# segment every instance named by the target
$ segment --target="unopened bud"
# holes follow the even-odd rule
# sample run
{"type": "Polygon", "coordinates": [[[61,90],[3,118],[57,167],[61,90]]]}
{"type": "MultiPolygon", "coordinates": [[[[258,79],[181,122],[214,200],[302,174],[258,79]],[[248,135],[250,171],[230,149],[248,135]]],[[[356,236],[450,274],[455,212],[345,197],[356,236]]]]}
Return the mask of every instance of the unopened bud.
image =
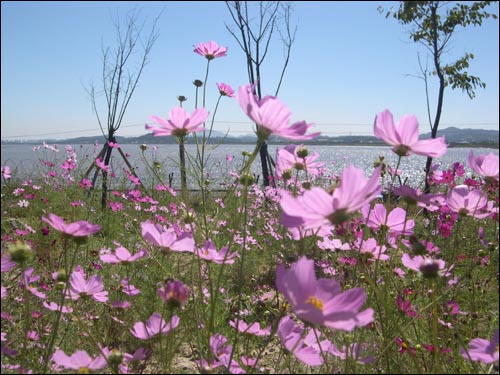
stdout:
{"type": "Polygon", "coordinates": [[[11,257],[12,261],[13,261],[19,264],[22,264],[31,259],[33,255],[32,251],[29,245],[23,242],[24,241],[17,240],[15,243],[10,245],[9,248],[9,253],[11,257]]]}
{"type": "Polygon", "coordinates": [[[309,152],[307,148],[299,148],[297,151],[297,156],[301,158],[306,158],[309,154],[309,152]]]}
{"type": "Polygon", "coordinates": [[[203,82],[200,80],[197,79],[193,81],[193,84],[197,87],[201,87],[203,86],[203,82]]]}
{"type": "Polygon", "coordinates": [[[143,151],[147,150],[148,146],[145,144],[141,144],[140,147],[141,150],[143,151]]]}
{"type": "Polygon", "coordinates": [[[255,180],[253,176],[248,174],[245,174],[240,177],[240,183],[245,186],[248,186],[254,183],[254,179],[255,180]]]}
{"type": "Polygon", "coordinates": [[[123,360],[124,356],[118,349],[112,349],[110,354],[107,359],[108,359],[108,362],[111,367],[115,367],[121,364],[123,360]]]}
{"type": "Polygon", "coordinates": [[[59,282],[63,282],[63,283],[67,282],[69,277],[68,276],[65,270],[60,270],[57,272],[56,281],[59,282]]]}

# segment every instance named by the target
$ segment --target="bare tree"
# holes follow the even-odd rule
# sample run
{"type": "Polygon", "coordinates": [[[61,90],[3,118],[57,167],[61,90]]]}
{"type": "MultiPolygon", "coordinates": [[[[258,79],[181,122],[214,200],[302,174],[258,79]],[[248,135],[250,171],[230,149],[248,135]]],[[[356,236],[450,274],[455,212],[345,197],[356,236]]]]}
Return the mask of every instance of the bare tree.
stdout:
{"type": "MultiPolygon", "coordinates": [[[[123,23],[118,16],[113,21],[116,32],[116,45],[113,49],[102,46],[103,63],[101,80],[102,90],[98,90],[92,82],[87,90],[90,96],[92,107],[106,142],[97,158],[103,158],[104,166],[108,166],[113,148],[109,146],[108,142],[116,142],[115,134],[121,125],[126,111],[144,69],[148,62],[152,48],[159,36],[156,27],[160,15],[156,17],[149,33],[144,40],[143,36],[146,20],[139,22],[140,13],[134,9],[127,14],[123,23]],[[99,106],[104,102],[104,110],[101,118],[99,106]]],[[[105,208],[107,189],[107,172],[103,169],[102,188],[102,207],[105,208]]],[[[117,149],[133,175],[137,177],[133,168],[128,161],[121,148],[117,149]]],[[[92,185],[94,187],[99,171],[94,163],[86,173],[84,177],[88,176],[92,168],[96,167],[92,185]]]]}
{"type": "MultiPolygon", "coordinates": [[[[249,9],[249,1],[226,1],[226,5],[234,22],[235,27],[226,24],[226,28],[235,39],[245,55],[246,59],[249,82],[255,85],[255,94],[262,99],[262,65],[269,51],[273,34],[277,31],[280,35],[284,51],[284,61],[275,95],[278,95],[290,57],[292,45],[294,41],[297,27],[292,28],[290,20],[291,10],[291,3],[285,2],[253,2],[258,9],[256,17],[252,19],[249,9]]],[[[271,182],[269,170],[272,169],[272,161],[267,150],[267,143],[264,143],[260,150],[260,154],[264,185],[269,186],[271,182]]]]}

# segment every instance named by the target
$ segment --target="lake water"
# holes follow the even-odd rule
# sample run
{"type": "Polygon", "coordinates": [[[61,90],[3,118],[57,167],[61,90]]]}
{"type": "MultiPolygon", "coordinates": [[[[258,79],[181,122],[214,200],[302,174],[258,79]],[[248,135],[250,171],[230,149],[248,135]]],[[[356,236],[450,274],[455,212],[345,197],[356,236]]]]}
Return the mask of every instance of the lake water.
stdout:
{"type": "MultiPolygon", "coordinates": [[[[367,171],[367,177],[372,173],[374,161],[382,155],[391,167],[396,168],[397,157],[388,146],[316,146],[312,145],[307,147],[311,152],[316,150],[320,155],[319,161],[324,161],[327,172],[327,177],[338,173],[344,168],[350,164],[367,171]]],[[[60,166],[67,156],[64,144],[57,145],[59,152],[42,146],[24,145],[1,145],[1,166],[9,165],[17,177],[22,179],[39,177],[44,169],[43,160],[50,161],[60,166]]],[[[173,186],[177,188],[180,184],[178,161],[178,145],[149,145],[146,151],[142,152],[139,144],[121,144],[123,151],[143,182],[152,175],[144,161],[144,157],[151,164],[153,160],[159,162],[164,175],[173,174],[173,186]]],[[[213,182],[213,187],[217,188],[218,183],[224,179],[231,177],[228,172],[240,170],[243,160],[242,151],[253,152],[254,145],[237,145],[231,144],[218,146],[208,145],[207,152],[209,159],[207,170],[208,176],[213,182]]],[[[415,155],[403,158],[399,168],[402,170],[402,178],[408,178],[409,183],[413,186],[421,186],[423,180],[426,157],[415,155]]],[[[102,149],[102,145],[72,145],[78,157],[78,161],[81,166],[80,176],[86,171],[97,154],[102,149]]],[[[457,160],[465,165],[470,148],[450,148],[444,156],[433,161],[443,167],[447,167],[457,160]]],[[[111,171],[119,175],[124,175],[122,171],[125,166],[123,159],[117,150],[113,150],[110,166],[111,171]]],[[[499,155],[498,149],[474,148],[474,155],[493,153],[499,155]]],[[[252,167],[252,172],[257,175],[261,175],[260,160],[258,156],[252,167]]],[[[196,155],[196,145],[187,145],[186,149],[192,160],[196,155]]],[[[278,146],[268,145],[269,154],[275,159],[276,149],[284,146],[278,146]]],[[[190,188],[195,188],[194,179],[188,173],[188,181],[190,188]]],[[[465,171],[470,172],[467,166],[465,171]]]]}

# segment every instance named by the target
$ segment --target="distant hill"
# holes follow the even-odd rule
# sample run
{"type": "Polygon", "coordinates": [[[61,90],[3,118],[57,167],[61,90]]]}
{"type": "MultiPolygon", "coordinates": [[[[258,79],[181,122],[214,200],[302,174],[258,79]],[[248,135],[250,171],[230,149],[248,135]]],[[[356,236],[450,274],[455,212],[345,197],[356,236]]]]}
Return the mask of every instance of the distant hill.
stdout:
{"type": "MultiPolygon", "coordinates": [[[[450,127],[438,131],[438,136],[444,135],[446,142],[451,146],[457,146],[466,145],[488,147],[498,147],[499,143],[499,130],[471,129],[459,129],[454,127],[450,127]]],[[[323,135],[309,141],[300,142],[306,144],[329,145],[382,145],[385,143],[372,136],[340,136],[334,137],[323,135]]],[[[41,144],[42,142],[64,144],[93,144],[97,140],[99,144],[103,144],[105,140],[103,136],[96,136],[92,137],[82,137],[59,140],[48,139],[44,140],[16,141],[1,141],[2,144],[14,144],[18,143],[31,144],[41,144]]],[[[154,137],[151,132],[144,135],[136,137],[126,137],[116,136],[117,143],[130,144],[173,144],[178,143],[174,137],[154,137]]],[[[257,137],[252,134],[248,135],[236,136],[227,135],[218,131],[212,132],[211,143],[242,144],[255,143],[257,137]]],[[[288,144],[294,142],[277,137],[270,137],[269,144],[288,144]]],[[[427,139],[431,137],[431,133],[421,134],[421,139],[427,139]]],[[[190,136],[186,138],[186,143],[194,143],[194,137],[190,136]]],[[[202,135],[198,133],[198,138],[202,135]]]]}
{"type": "MultiPolygon", "coordinates": [[[[450,127],[440,130],[438,130],[437,135],[440,136],[444,135],[447,143],[451,142],[454,143],[477,143],[490,142],[498,144],[499,142],[499,130],[469,129],[461,129],[454,127],[450,127]]],[[[431,136],[431,132],[421,135],[421,139],[430,138],[431,136]]]]}

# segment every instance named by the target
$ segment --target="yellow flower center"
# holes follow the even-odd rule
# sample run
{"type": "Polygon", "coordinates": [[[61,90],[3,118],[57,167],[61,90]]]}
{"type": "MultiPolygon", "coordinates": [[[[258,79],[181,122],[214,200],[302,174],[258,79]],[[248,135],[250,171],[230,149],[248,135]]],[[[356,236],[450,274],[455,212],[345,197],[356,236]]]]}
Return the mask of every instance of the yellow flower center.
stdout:
{"type": "Polygon", "coordinates": [[[323,304],[322,300],[319,299],[314,296],[310,296],[306,301],[306,303],[312,304],[314,307],[321,311],[323,311],[323,304]]]}

